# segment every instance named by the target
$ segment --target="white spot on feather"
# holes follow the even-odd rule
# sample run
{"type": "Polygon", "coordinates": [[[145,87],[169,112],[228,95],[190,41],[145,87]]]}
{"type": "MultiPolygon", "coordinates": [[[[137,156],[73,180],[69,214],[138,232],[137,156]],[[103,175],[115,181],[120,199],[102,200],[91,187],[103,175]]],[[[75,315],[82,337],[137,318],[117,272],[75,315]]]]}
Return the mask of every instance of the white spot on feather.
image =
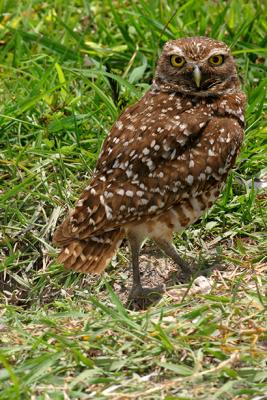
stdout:
{"type": "Polygon", "coordinates": [[[216,156],[216,154],[213,150],[209,149],[208,151],[208,155],[211,156],[216,156]]]}
{"type": "Polygon", "coordinates": [[[129,190],[126,191],[126,196],[129,197],[133,197],[133,191],[129,190]]]}
{"type": "Polygon", "coordinates": [[[189,167],[192,168],[193,168],[195,164],[193,160],[190,160],[189,163],[189,167]]]}
{"type": "Polygon", "coordinates": [[[192,185],[194,180],[194,177],[192,175],[188,175],[186,179],[185,180],[189,183],[187,184],[192,185]]]}
{"type": "Polygon", "coordinates": [[[123,123],[121,121],[117,121],[115,125],[118,130],[121,130],[123,127],[123,123]]]}
{"type": "Polygon", "coordinates": [[[155,205],[151,206],[148,210],[148,213],[153,213],[159,208],[155,205]]]}

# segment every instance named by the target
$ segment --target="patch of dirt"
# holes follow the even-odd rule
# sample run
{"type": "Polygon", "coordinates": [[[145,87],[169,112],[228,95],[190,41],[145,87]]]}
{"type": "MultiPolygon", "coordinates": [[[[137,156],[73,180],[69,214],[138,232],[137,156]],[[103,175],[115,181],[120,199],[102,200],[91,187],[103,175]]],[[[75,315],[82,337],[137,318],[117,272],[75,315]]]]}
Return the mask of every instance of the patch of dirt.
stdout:
{"type": "MultiPolygon", "coordinates": [[[[174,286],[180,283],[188,283],[193,278],[195,278],[200,275],[210,275],[210,274],[214,268],[222,267],[216,259],[208,266],[206,261],[200,265],[197,265],[193,273],[185,276],[182,273],[180,267],[175,264],[170,258],[164,255],[162,251],[157,248],[153,243],[150,243],[143,248],[139,259],[140,263],[140,269],[142,286],[151,288],[164,285],[167,288],[174,286]]],[[[128,301],[128,297],[132,286],[132,272],[131,265],[126,265],[118,269],[118,273],[115,277],[115,281],[113,287],[116,293],[124,305],[133,309],[143,309],[157,302],[161,299],[162,295],[152,295],[149,299],[134,301],[128,301]],[[122,281],[120,277],[122,272],[127,278],[122,281]]],[[[192,259],[188,261],[190,265],[194,262],[192,259]]]]}
{"type": "MultiPolygon", "coordinates": [[[[161,251],[156,248],[146,246],[142,251],[139,260],[141,278],[142,286],[151,288],[163,285],[167,287],[175,285],[179,282],[179,267],[176,266],[174,262],[164,255],[161,251]]],[[[125,282],[123,286],[121,281],[115,280],[113,287],[118,296],[122,302],[122,303],[135,309],[144,308],[160,300],[161,295],[153,295],[148,299],[128,302],[128,298],[132,285],[132,270],[131,265],[126,265],[119,269],[120,274],[121,273],[128,278],[123,281],[125,282]]]]}

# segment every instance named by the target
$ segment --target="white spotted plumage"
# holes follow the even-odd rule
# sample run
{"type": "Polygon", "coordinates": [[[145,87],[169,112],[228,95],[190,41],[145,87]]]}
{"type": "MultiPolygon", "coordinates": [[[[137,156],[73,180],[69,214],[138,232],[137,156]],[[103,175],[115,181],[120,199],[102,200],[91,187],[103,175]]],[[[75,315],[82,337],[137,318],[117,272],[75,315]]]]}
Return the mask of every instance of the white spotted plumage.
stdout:
{"type": "Polygon", "coordinates": [[[101,272],[117,249],[123,237],[136,235],[155,238],[162,231],[170,239],[174,231],[180,231],[193,222],[210,206],[219,194],[228,173],[234,162],[243,138],[243,116],[245,97],[239,88],[239,83],[234,62],[227,46],[223,43],[212,39],[198,37],[167,42],[158,63],[156,74],[152,87],[139,102],[125,110],[114,125],[105,141],[90,184],[82,194],[70,216],[66,218],[56,232],[54,241],[63,248],[59,260],[68,267],[85,272],[101,272]],[[170,55],[174,52],[179,52],[186,59],[184,74],[170,65],[170,55]],[[199,88],[194,83],[189,65],[199,64],[204,79],[199,88]],[[224,65],[217,69],[211,68],[208,61],[210,54],[224,54],[224,65]]]}

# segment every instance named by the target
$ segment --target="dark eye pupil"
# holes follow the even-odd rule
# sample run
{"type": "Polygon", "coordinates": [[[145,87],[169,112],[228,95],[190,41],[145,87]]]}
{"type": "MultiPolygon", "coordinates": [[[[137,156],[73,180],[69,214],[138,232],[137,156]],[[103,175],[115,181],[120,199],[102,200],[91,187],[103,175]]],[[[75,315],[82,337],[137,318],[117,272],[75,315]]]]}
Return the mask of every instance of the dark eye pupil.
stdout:
{"type": "Polygon", "coordinates": [[[215,63],[219,62],[219,57],[215,56],[213,59],[213,60],[215,63]]]}
{"type": "Polygon", "coordinates": [[[182,58],[180,57],[176,57],[175,60],[176,63],[179,64],[182,62],[182,58]]]}

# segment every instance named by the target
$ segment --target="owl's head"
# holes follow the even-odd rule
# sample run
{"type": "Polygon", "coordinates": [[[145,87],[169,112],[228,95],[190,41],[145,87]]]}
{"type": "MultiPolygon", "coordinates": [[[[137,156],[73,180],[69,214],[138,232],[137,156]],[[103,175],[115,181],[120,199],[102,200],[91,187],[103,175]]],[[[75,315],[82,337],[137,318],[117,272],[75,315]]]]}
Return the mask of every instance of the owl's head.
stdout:
{"type": "Polygon", "coordinates": [[[155,81],[156,85],[185,94],[204,97],[209,96],[217,96],[239,87],[239,82],[236,70],[235,62],[231,54],[230,50],[224,42],[205,37],[190,37],[166,42],[164,46],[163,51],[159,59],[156,71],[155,81]]]}

